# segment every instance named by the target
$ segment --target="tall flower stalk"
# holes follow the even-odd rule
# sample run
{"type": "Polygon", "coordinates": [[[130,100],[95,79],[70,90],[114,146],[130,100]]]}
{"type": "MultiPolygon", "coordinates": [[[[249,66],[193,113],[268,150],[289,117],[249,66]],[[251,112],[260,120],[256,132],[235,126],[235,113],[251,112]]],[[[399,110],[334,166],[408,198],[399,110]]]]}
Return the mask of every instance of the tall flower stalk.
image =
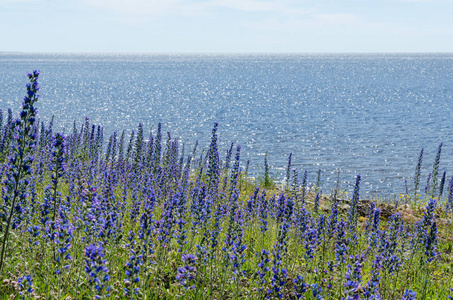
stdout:
{"type": "MultiPolygon", "coordinates": [[[[52,170],[51,179],[52,199],[53,203],[52,234],[55,235],[57,230],[56,218],[61,204],[61,195],[58,191],[58,186],[59,180],[63,175],[65,167],[64,160],[65,149],[65,145],[64,141],[65,139],[63,135],[59,133],[57,133],[53,142],[52,159],[51,172],[52,170]]],[[[55,243],[53,243],[53,252],[54,260],[58,259],[55,252],[55,243]]]]}
{"type": "Polygon", "coordinates": [[[53,221],[54,223],[56,218],[57,212],[57,206],[58,188],[59,178],[63,176],[64,171],[65,167],[64,162],[65,146],[64,141],[65,139],[63,135],[59,133],[56,133],[53,145],[52,158],[52,164],[51,169],[52,173],[51,178],[52,182],[53,204],[53,221]]]}
{"type": "Polygon", "coordinates": [[[27,94],[24,98],[19,118],[14,121],[14,140],[12,144],[11,154],[8,159],[6,177],[4,184],[5,189],[4,196],[4,202],[1,206],[0,213],[2,221],[6,227],[0,226],[3,233],[0,257],[0,274],[3,270],[3,266],[5,257],[5,252],[14,214],[20,220],[22,213],[21,203],[27,199],[26,188],[29,182],[28,178],[31,174],[31,167],[33,160],[32,153],[36,145],[36,136],[34,128],[37,111],[34,105],[39,99],[37,93],[39,90],[38,77],[40,72],[36,70],[27,74],[30,82],[26,84],[27,90],[27,94]]]}
{"type": "Polygon", "coordinates": [[[420,181],[420,174],[422,161],[423,157],[423,153],[424,149],[422,148],[419,156],[415,172],[414,183],[414,204],[417,205],[418,197],[419,196],[418,193],[417,193],[420,181]]]}
{"type": "Polygon", "coordinates": [[[435,161],[433,165],[432,182],[432,189],[431,193],[432,197],[434,197],[436,196],[437,184],[439,168],[441,152],[443,143],[441,143],[438,148],[438,151],[436,156],[435,161]]]}

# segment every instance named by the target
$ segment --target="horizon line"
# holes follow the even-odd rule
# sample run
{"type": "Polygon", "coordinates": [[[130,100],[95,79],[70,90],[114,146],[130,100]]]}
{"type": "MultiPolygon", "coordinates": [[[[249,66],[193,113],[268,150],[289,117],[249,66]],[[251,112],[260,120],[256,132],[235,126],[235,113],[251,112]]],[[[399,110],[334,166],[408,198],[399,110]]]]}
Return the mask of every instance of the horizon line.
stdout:
{"type": "Polygon", "coordinates": [[[109,52],[99,51],[76,51],[72,52],[60,51],[6,51],[0,50],[0,54],[47,54],[70,55],[76,54],[81,55],[157,55],[167,55],[171,56],[184,55],[256,55],[371,55],[400,55],[409,54],[413,55],[440,54],[449,54],[453,55],[453,51],[441,51],[435,52],[411,51],[407,52],[399,51],[369,52],[365,51],[361,52],[299,52],[202,52],[204,51],[196,52],[145,52],[141,51],[131,52],[120,51],[116,52],[108,51],[109,52]]]}

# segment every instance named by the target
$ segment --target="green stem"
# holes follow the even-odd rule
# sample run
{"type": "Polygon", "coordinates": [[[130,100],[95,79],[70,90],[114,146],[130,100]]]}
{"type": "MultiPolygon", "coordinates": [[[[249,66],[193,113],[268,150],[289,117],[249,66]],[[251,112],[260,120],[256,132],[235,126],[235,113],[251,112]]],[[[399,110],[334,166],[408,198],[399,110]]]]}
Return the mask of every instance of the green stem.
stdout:
{"type": "MultiPolygon", "coordinates": [[[[7,225],[3,238],[2,249],[1,248],[0,261],[0,274],[2,273],[3,267],[5,250],[8,239],[11,221],[14,213],[14,209],[17,198],[18,192],[18,188],[22,173],[23,156],[26,155],[23,153],[19,158],[19,167],[15,183],[14,184],[14,189],[13,198],[11,204],[7,225]]],[[[25,147],[25,137],[27,136],[28,132],[24,133],[21,142],[22,149],[26,148],[25,147]]],[[[27,122],[25,122],[25,126],[28,126],[27,122]]]]}

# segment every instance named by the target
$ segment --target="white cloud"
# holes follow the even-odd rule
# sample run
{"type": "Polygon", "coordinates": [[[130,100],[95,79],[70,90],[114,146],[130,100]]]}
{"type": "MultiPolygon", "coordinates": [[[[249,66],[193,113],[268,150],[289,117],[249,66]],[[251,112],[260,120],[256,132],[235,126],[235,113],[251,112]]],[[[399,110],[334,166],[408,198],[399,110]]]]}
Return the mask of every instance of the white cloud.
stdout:
{"type": "Polygon", "coordinates": [[[315,11],[310,8],[301,7],[296,1],[286,0],[200,0],[196,1],[184,0],[94,0],[79,0],[88,5],[95,6],[108,10],[112,10],[122,15],[158,17],[167,16],[187,16],[208,15],[216,10],[226,9],[230,9],[248,13],[252,13],[265,12],[277,15],[290,16],[298,16],[307,14],[315,11]]]}
{"type": "Polygon", "coordinates": [[[433,2],[435,0],[394,0],[397,2],[401,2],[416,3],[416,2],[420,3],[427,2],[425,3],[429,2],[433,2]]]}
{"type": "Polygon", "coordinates": [[[227,8],[245,12],[271,12],[285,15],[290,16],[303,15],[311,13],[315,11],[314,9],[310,8],[301,7],[294,1],[277,1],[243,0],[219,0],[215,1],[212,1],[211,5],[214,7],[227,8]]]}
{"type": "Polygon", "coordinates": [[[203,3],[185,3],[188,1],[178,0],[126,0],[80,0],[88,5],[95,6],[108,10],[114,11],[122,15],[141,16],[148,16],[155,17],[171,15],[184,15],[197,13],[199,11],[204,7],[203,3]]]}
{"type": "Polygon", "coordinates": [[[266,32],[297,32],[301,30],[318,31],[328,29],[343,30],[347,28],[356,27],[358,28],[363,26],[367,23],[362,18],[354,14],[338,13],[312,13],[303,18],[287,18],[283,20],[280,18],[269,18],[258,21],[252,22],[251,21],[247,23],[248,27],[253,28],[254,30],[266,32]]]}
{"type": "Polygon", "coordinates": [[[307,2],[298,0],[164,0],[78,0],[84,2],[88,5],[95,5],[100,8],[116,12],[116,18],[126,23],[139,25],[150,20],[171,16],[188,16],[205,17],[215,16],[226,10],[230,10],[233,12],[239,12],[252,15],[248,20],[242,19],[240,25],[245,30],[278,32],[295,31],[302,29],[316,30],[322,28],[334,28],[346,26],[360,26],[364,21],[356,15],[347,13],[325,13],[320,11],[315,7],[306,7],[300,4],[307,2]]]}
{"type": "Polygon", "coordinates": [[[325,24],[346,25],[354,25],[359,23],[363,20],[357,16],[353,14],[341,13],[320,13],[314,15],[314,18],[321,22],[325,24]]]}
{"type": "Polygon", "coordinates": [[[0,4],[5,3],[35,3],[42,2],[42,0],[2,0],[1,2],[0,0],[0,4]]]}

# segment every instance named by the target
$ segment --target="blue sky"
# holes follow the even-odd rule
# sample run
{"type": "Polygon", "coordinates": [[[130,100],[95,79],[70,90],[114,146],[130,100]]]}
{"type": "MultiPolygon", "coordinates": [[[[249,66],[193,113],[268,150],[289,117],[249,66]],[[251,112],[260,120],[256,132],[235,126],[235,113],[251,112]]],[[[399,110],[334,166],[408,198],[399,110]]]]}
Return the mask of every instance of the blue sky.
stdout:
{"type": "Polygon", "coordinates": [[[453,52],[453,0],[319,0],[315,1],[295,0],[0,0],[0,51],[55,52],[119,52],[188,53],[197,52],[209,53],[288,52],[294,53],[331,52],[453,52]]]}

